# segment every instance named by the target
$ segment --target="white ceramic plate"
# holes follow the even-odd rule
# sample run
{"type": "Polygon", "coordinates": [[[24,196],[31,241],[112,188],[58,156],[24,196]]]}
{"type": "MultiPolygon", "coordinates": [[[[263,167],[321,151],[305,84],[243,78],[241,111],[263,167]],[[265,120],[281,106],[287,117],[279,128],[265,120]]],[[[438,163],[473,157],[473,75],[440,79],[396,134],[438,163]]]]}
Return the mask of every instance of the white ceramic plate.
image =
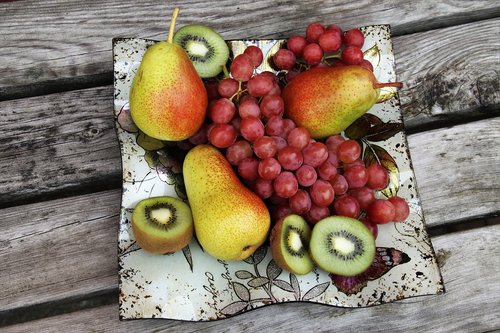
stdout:
{"type": "MultiPolygon", "coordinates": [[[[185,199],[181,165],[182,153],[174,146],[142,137],[131,121],[128,109],[128,96],[131,83],[145,50],[155,42],[141,39],[118,38],[113,40],[114,74],[114,112],[117,133],[121,148],[123,175],[123,189],[118,240],[120,305],[120,319],[147,318],[165,318],[195,321],[214,320],[242,313],[250,309],[276,303],[295,301],[319,303],[343,307],[362,307],[394,301],[413,296],[441,293],[444,287],[431,242],[427,234],[409,154],[397,94],[389,90],[385,92],[387,100],[374,106],[364,121],[372,125],[370,133],[365,133],[362,139],[366,158],[379,158],[391,172],[391,184],[384,194],[404,197],[409,203],[411,211],[408,219],[401,223],[392,223],[381,226],[377,240],[377,255],[371,268],[359,276],[351,278],[341,278],[317,269],[305,276],[297,276],[281,269],[274,262],[267,246],[261,247],[253,256],[242,262],[227,262],[215,259],[204,253],[195,239],[182,251],[168,255],[150,255],[136,246],[130,223],[131,211],[137,202],[150,196],[169,195],[185,199]]],[[[375,67],[374,72],[380,82],[396,81],[389,25],[362,27],[365,38],[365,57],[371,60],[375,67]]],[[[247,40],[228,42],[235,55],[241,53],[246,45],[259,45],[267,60],[282,44],[283,40],[247,40]]],[[[266,61],[259,70],[271,69],[266,61]]]]}

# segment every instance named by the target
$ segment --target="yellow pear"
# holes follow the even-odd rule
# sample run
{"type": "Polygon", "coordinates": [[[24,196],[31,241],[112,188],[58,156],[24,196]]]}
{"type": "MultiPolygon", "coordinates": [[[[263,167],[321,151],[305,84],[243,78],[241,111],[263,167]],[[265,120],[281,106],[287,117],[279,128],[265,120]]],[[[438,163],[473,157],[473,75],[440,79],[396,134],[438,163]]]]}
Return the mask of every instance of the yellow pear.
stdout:
{"type": "Polygon", "coordinates": [[[242,260],[250,256],[266,240],[270,227],[270,214],[264,202],[241,182],[227,160],[217,149],[209,145],[198,145],[190,150],[185,158],[183,166],[183,173],[186,190],[193,217],[196,236],[204,251],[216,258],[223,260],[242,260]]]}
{"type": "Polygon", "coordinates": [[[173,141],[180,141],[189,137],[198,131],[205,119],[207,103],[207,93],[204,85],[194,66],[183,48],[173,42],[173,34],[176,17],[179,11],[176,7],[172,19],[168,40],[155,43],[147,49],[132,83],[129,100],[132,119],[139,129],[150,137],[160,140],[173,141]]]}

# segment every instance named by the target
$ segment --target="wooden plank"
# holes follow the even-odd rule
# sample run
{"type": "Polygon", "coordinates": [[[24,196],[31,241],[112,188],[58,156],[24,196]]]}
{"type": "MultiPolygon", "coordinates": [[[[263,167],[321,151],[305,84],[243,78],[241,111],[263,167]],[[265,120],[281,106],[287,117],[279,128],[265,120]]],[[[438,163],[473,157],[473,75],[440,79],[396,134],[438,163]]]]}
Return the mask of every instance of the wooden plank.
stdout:
{"type": "Polygon", "coordinates": [[[112,98],[113,94],[111,86],[102,87],[61,94],[43,96],[0,103],[2,111],[0,115],[0,130],[4,134],[0,138],[0,172],[7,176],[0,179],[0,203],[25,201],[37,197],[50,196],[54,191],[65,194],[77,191],[84,185],[91,185],[97,187],[121,186],[121,175],[120,152],[114,126],[112,98]]]}
{"type": "Polygon", "coordinates": [[[451,121],[463,121],[468,118],[477,117],[490,117],[494,114],[500,114],[500,71],[500,18],[457,26],[394,38],[394,50],[396,59],[398,79],[405,83],[405,87],[400,91],[400,96],[405,124],[409,128],[428,125],[434,123],[445,125],[451,121]]]}
{"type": "MultiPolygon", "coordinates": [[[[0,179],[0,207],[50,196],[74,194],[91,186],[106,188],[121,186],[120,154],[114,128],[112,112],[111,87],[101,87],[0,103],[1,113],[0,130],[4,135],[0,140],[0,171],[5,176],[0,179]]],[[[495,213],[500,205],[499,184],[500,166],[496,161],[499,154],[500,117],[454,127],[409,135],[408,139],[425,211],[429,222],[445,223],[452,220],[464,219],[495,213]],[[464,193],[463,189],[473,190],[474,200],[469,199],[471,194],[464,193]],[[484,167],[477,168],[475,161],[480,161],[484,167]]]]}
{"type": "Polygon", "coordinates": [[[270,327],[279,332],[292,330],[298,332],[337,331],[351,331],[354,326],[358,331],[377,332],[404,332],[413,331],[428,332],[480,332],[500,330],[500,318],[498,314],[498,302],[500,295],[500,286],[498,279],[500,260],[496,253],[500,252],[500,225],[476,229],[464,232],[448,234],[433,239],[441,267],[447,293],[440,295],[419,297],[369,308],[355,309],[337,308],[314,304],[294,303],[275,305],[257,309],[235,317],[215,322],[184,322],[168,320],[141,320],[118,322],[118,310],[116,305],[103,306],[29,322],[2,328],[7,333],[32,331],[41,332],[65,331],[69,329],[73,332],[104,331],[109,332],[137,331],[146,332],[199,332],[249,332],[268,331],[270,327]]]}
{"type": "MultiPolygon", "coordinates": [[[[9,95],[21,85],[26,90],[28,85],[49,80],[69,78],[77,76],[92,76],[112,72],[111,53],[111,38],[116,37],[138,37],[158,39],[165,38],[168,28],[169,17],[174,5],[181,8],[181,15],[178,20],[178,26],[195,22],[210,25],[228,39],[243,38],[282,38],[297,33],[303,33],[307,24],[313,21],[338,24],[345,29],[363,25],[391,23],[394,33],[398,35],[495,17],[500,14],[500,3],[488,0],[461,2],[449,0],[436,3],[422,0],[416,2],[370,1],[355,3],[348,1],[323,1],[315,0],[304,3],[300,1],[286,1],[276,2],[267,0],[243,1],[235,5],[226,1],[214,3],[207,7],[201,0],[196,2],[184,0],[178,1],[174,4],[166,1],[144,1],[139,4],[135,1],[129,1],[86,2],[84,7],[79,1],[24,1],[0,3],[0,30],[2,34],[2,47],[0,51],[0,62],[3,74],[0,78],[0,93],[9,95]]],[[[465,39],[469,45],[475,39],[465,39]]],[[[434,46],[438,43],[428,42],[434,46]]]]}
{"type": "Polygon", "coordinates": [[[115,287],[118,281],[117,268],[117,238],[120,207],[120,191],[116,190],[109,192],[103,192],[63,199],[44,202],[26,206],[21,206],[0,210],[2,225],[2,233],[0,237],[0,261],[3,267],[0,271],[0,311],[30,304],[43,303],[76,295],[85,295],[115,287]]]}

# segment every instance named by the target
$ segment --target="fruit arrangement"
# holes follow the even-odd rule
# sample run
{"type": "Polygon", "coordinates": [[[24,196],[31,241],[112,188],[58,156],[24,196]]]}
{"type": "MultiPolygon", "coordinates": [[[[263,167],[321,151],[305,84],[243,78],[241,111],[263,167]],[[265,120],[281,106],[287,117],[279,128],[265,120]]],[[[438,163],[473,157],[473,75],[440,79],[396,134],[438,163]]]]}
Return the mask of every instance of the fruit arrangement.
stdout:
{"type": "Polygon", "coordinates": [[[169,197],[148,198],[138,203],[132,215],[132,224],[137,243],[146,251],[154,253],[167,253],[181,250],[194,234],[205,252],[221,260],[243,260],[268,241],[274,259],[280,267],[296,274],[307,274],[316,266],[328,272],[344,276],[354,276],[366,270],[374,259],[379,224],[403,221],[409,216],[409,207],[404,199],[394,195],[385,197],[379,193],[389,185],[389,170],[375,160],[368,164],[363,159],[362,142],[344,135],[379,99],[382,87],[401,87],[400,82],[381,83],[376,80],[371,63],[365,59],[362,49],[365,38],[359,28],[344,32],[336,25],[324,26],[317,22],[309,24],[304,36],[294,35],[272,57],[274,72],[258,70],[265,57],[257,46],[249,46],[240,54],[231,59],[227,44],[219,34],[210,28],[202,25],[187,25],[174,32],[177,9],[173,15],[168,41],[158,42],[147,50],[132,84],[130,95],[130,110],[134,122],[141,131],[156,140],[175,142],[186,152],[182,167],[188,203],[169,197]]]}

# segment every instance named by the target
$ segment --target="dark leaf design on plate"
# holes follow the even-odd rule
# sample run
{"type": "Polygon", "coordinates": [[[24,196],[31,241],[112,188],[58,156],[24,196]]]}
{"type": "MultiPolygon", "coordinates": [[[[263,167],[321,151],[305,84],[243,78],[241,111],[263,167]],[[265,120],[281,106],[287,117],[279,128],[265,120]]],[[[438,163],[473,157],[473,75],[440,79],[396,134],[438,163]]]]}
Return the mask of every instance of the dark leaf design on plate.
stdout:
{"type": "Polygon", "coordinates": [[[385,123],[377,124],[371,127],[368,133],[366,134],[365,139],[372,141],[383,141],[388,139],[393,136],[397,133],[403,130],[403,123],[398,123],[391,122],[385,123]]]}
{"type": "Polygon", "coordinates": [[[277,279],[279,280],[274,280],[273,283],[276,286],[281,289],[289,292],[293,292],[295,291],[291,284],[283,280],[281,280],[277,279]]]}
{"type": "Polygon", "coordinates": [[[246,286],[237,282],[233,282],[233,288],[238,298],[243,301],[249,302],[250,300],[250,295],[249,291],[246,286]]]}
{"type": "Polygon", "coordinates": [[[235,272],[236,277],[240,279],[248,279],[254,277],[254,275],[248,271],[244,270],[239,270],[235,272]]]}
{"type": "Polygon", "coordinates": [[[127,132],[132,133],[137,133],[138,129],[134,122],[133,122],[128,105],[124,105],[120,110],[120,111],[117,116],[117,122],[122,129],[127,132]]]}
{"type": "Polygon", "coordinates": [[[396,266],[402,264],[409,262],[410,260],[409,256],[403,252],[393,248],[377,247],[374,260],[371,266],[364,272],[358,275],[352,277],[348,277],[332,274],[329,275],[332,280],[332,283],[336,286],[338,290],[348,295],[356,294],[362,290],[366,286],[368,282],[379,278],[396,266]]]}
{"type": "Polygon", "coordinates": [[[193,272],[193,261],[189,245],[186,245],[182,250],[184,256],[190,267],[191,272],[193,272]]]}
{"type": "Polygon", "coordinates": [[[276,279],[280,274],[281,274],[282,270],[276,263],[274,260],[271,260],[268,265],[266,271],[266,273],[269,279],[272,280],[276,279]]]}
{"type": "Polygon", "coordinates": [[[383,148],[379,146],[374,144],[370,144],[365,141],[366,145],[366,149],[364,150],[363,159],[366,166],[377,163],[384,167],[388,171],[389,175],[389,184],[385,189],[381,191],[385,196],[390,197],[395,196],[398,191],[400,186],[399,179],[399,170],[397,165],[395,161],[391,155],[383,148]]]}
{"type": "Polygon", "coordinates": [[[315,298],[319,296],[325,292],[331,283],[327,282],[315,286],[313,287],[305,293],[302,299],[302,300],[307,301],[315,298]]]}
{"type": "Polygon", "coordinates": [[[297,278],[295,274],[290,273],[290,283],[293,289],[295,295],[295,299],[298,300],[300,299],[300,285],[297,278]]]}
{"type": "Polygon", "coordinates": [[[228,305],[221,310],[222,315],[231,316],[237,314],[241,312],[247,308],[249,304],[248,302],[241,301],[237,301],[228,305]]]}
{"type": "Polygon", "coordinates": [[[257,288],[269,283],[269,278],[265,277],[256,277],[249,281],[248,280],[248,285],[251,287],[257,288]]]}
{"type": "Polygon", "coordinates": [[[144,155],[144,158],[150,168],[152,169],[156,168],[159,158],[158,153],[155,151],[146,151],[144,155]]]}
{"type": "Polygon", "coordinates": [[[369,61],[372,65],[374,69],[380,64],[380,49],[377,44],[374,44],[374,45],[362,53],[364,53],[364,57],[363,58],[369,61]]]}
{"type": "Polygon", "coordinates": [[[165,143],[163,141],[150,137],[144,133],[140,131],[139,132],[136,138],[136,140],[137,144],[145,150],[147,151],[163,149],[161,148],[165,147],[165,143]]]}
{"type": "Polygon", "coordinates": [[[357,140],[362,138],[368,134],[370,130],[371,125],[369,117],[368,118],[365,114],[353,122],[344,132],[347,137],[351,139],[357,140]]]}
{"type": "Polygon", "coordinates": [[[265,257],[267,253],[267,247],[265,246],[261,246],[249,257],[243,260],[246,262],[246,263],[256,265],[260,263],[265,257]]]}

